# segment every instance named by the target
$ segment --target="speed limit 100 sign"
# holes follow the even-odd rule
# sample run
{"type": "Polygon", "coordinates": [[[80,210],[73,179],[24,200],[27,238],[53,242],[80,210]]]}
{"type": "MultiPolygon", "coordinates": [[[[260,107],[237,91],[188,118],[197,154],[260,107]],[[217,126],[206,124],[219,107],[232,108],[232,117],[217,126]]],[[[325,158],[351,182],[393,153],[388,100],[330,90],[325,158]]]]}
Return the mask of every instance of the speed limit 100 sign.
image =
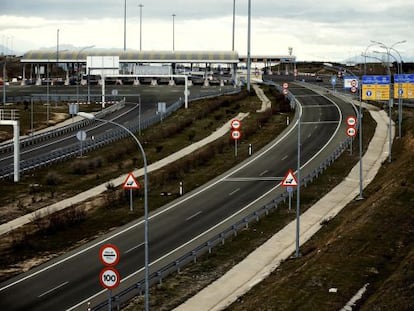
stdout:
{"type": "Polygon", "coordinates": [[[106,267],[101,270],[99,277],[99,280],[102,286],[110,290],[116,288],[120,283],[120,275],[116,268],[110,267],[106,267]]]}
{"type": "Polygon", "coordinates": [[[356,136],[356,129],[354,127],[351,127],[347,128],[347,134],[349,137],[353,137],[356,136]]]}
{"type": "Polygon", "coordinates": [[[231,136],[233,140],[239,140],[241,137],[241,132],[238,130],[234,130],[231,132],[231,136]]]}

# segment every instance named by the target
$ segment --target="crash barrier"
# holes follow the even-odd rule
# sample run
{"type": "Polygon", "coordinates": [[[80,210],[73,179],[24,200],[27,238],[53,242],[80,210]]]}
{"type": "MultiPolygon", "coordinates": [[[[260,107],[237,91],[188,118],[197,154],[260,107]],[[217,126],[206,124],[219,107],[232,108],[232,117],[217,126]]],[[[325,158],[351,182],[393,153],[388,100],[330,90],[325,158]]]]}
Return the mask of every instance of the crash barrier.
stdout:
{"type": "MultiPolygon", "coordinates": [[[[39,133],[28,136],[20,139],[20,146],[21,150],[28,146],[31,146],[43,141],[49,140],[49,139],[61,136],[68,133],[77,131],[90,124],[91,120],[83,119],[83,120],[69,124],[65,126],[60,127],[39,133]]],[[[123,108],[125,105],[125,101],[120,101],[96,113],[96,117],[101,118],[118,110],[123,108]]],[[[12,152],[13,148],[13,142],[9,142],[0,144],[0,154],[12,152]]]]}
{"type": "MultiPolygon", "coordinates": [[[[82,151],[78,142],[73,144],[32,159],[20,161],[20,170],[21,174],[35,169],[41,167],[50,165],[54,163],[65,161],[70,158],[78,156],[82,153],[83,154],[119,140],[130,135],[126,131],[119,128],[109,132],[94,136],[94,140],[87,140],[82,143],[82,151]]],[[[165,113],[160,113],[143,120],[139,120],[139,117],[129,123],[126,127],[134,133],[138,132],[160,122],[164,119],[183,106],[184,101],[181,97],[179,100],[167,107],[165,113]]],[[[92,122],[100,122],[98,121],[84,119],[64,127],[41,134],[35,135],[27,138],[27,140],[22,140],[23,146],[35,144],[40,141],[46,140],[52,137],[62,135],[62,133],[74,132],[81,129],[92,122]]],[[[229,95],[239,93],[241,89],[237,88],[233,90],[225,92],[221,91],[220,94],[216,91],[207,92],[202,95],[192,97],[189,101],[194,101],[200,99],[205,99],[215,97],[221,95],[229,95]]],[[[0,168],[0,179],[13,178],[13,164],[0,168]]],[[[115,109],[120,109],[126,103],[122,102],[119,106],[106,108],[95,116],[101,118],[110,113],[115,109]]],[[[11,146],[1,146],[0,150],[7,152],[7,148],[11,146]]]]}
{"type": "MultiPolygon", "coordinates": [[[[280,192],[271,200],[267,204],[259,206],[254,211],[240,219],[235,220],[234,218],[229,221],[226,229],[210,238],[178,258],[170,258],[165,265],[155,271],[151,271],[149,275],[149,285],[162,284],[164,278],[173,273],[179,273],[182,268],[187,264],[191,262],[196,262],[199,257],[207,253],[211,253],[214,247],[218,245],[223,245],[227,239],[237,236],[238,232],[248,227],[250,223],[259,221],[263,217],[267,215],[274,210],[276,210],[280,204],[286,202],[289,197],[289,193],[284,190],[280,190],[280,192]]],[[[318,164],[308,173],[300,179],[300,185],[305,187],[324,172],[344,151],[348,149],[352,139],[348,137],[326,158],[318,164]]],[[[144,295],[145,283],[144,276],[140,275],[138,280],[132,285],[112,297],[112,307],[117,310],[135,296],[140,295],[144,295]]],[[[91,308],[94,311],[108,310],[108,299],[91,308]]],[[[289,93],[287,96],[293,109],[298,103],[293,94],[289,93]]],[[[276,86],[281,93],[283,88],[271,82],[267,83],[276,86]]],[[[298,191],[294,188],[293,195],[298,191]]]]}

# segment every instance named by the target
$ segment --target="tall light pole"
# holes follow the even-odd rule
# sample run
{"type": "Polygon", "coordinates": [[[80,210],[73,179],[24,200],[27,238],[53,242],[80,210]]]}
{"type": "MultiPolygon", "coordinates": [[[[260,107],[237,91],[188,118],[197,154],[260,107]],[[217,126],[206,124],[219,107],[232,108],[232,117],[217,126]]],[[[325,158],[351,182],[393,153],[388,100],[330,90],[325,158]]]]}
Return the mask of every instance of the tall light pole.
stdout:
{"type": "Polygon", "coordinates": [[[362,55],[364,58],[364,75],[368,74],[367,73],[367,59],[368,55],[367,57],[368,50],[369,48],[375,45],[379,45],[377,44],[379,43],[373,42],[367,46],[365,50],[363,55],[362,55]]]}
{"type": "MultiPolygon", "coordinates": [[[[401,138],[402,136],[402,115],[403,109],[402,100],[400,92],[401,88],[401,82],[399,82],[398,89],[398,111],[399,129],[399,133],[398,138],[401,138]]],[[[399,63],[399,70],[400,74],[403,74],[402,60],[402,56],[401,55],[395,48],[391,48],[392,51],[396,52],[399,57],[400,62],[399,63]]]]}
{"type": "Polygon", "coordinates": [[[140,12],[140,52],[142,49],[142,9],[144,6],[143,4],[139,4],[140,12]]]}
{"type": "MultiPolygon", "coordinates": [[[[402,112],[401,107],[402,105],[400,92],[401,86],[401,82],[399,82],[398,85],[398,110],[399,130],[399,134],[398,138],[401,138],[402,112]]],[[[398,60],[395,56],[390,53],[388,54],[387,52],[387,58],[389,58],[391,56],[397,63],[397,74],[399,75],[401,74],[399,61],[398,60]]],[[[375,51],[373,52],[376,53],[386,54],[385,52],[375,51]]],[[[393,92],[390,91],[390,94],[393,94],[393,92]]],[[[393,99],[394,99],[395,95],[394,93],[393,99]]],[[[380,60],[382,59],[376,58],[380,60]]],[[[388,67],[389,67],[388,63],[387,66],[388,67]]],[[[401,65],[401,69],[402,71],[402,67],[401,65]]],[[[394,83],[395,85],[395,80],[394,83]]]]}
{"type": "Polygon", "coordinates": [[[124,51],[126,51],[126,11],[127,13],[126,4],[126,0],[124,0],[124,51]]]}
{"type": "MultiPolygon", "coordinates": [[[[87,46],[83,48],[80,50],[79,51],[76,58],[76,62],[78,67],[77,68],[77,80],[79,79],[79,62],[78,64],[80,54],[85,50],[94,47],[94,45],[90,45],[92,46],[87,46]]],[[[79,85],[80,81],[77,81],[76,87],[76,96],[77,104],[79,104],[79,85]]]]}
{"type": "MultiPolygon", "coordinates": [[[[393,95],[393,89],[391,83],[390,84],[390,89],[389,94],[390,92],[389,99],[389,151],[388,162],[390,163],[392,160],[392,153],[391,155],[392,149],[391,126],[392,120],[392,114],[391,116],[392,111],[392,107],[394,102],[393,95]]],[[[372,41],[373,43],[377,43],[379,46],[387,51],[387,71],[391,81],[390,57],[390,50],[394,48],[395,45],[401,44],[406,42],[406,40],[402,40],[404,41],[399,41],[395,43],[389,47],[382,43],[377,41],[372,41]]]]}
{"type": "MultiPolygon", "coordinates": [[[[363,199],[363,163],[362,159],[363,147],[363,141],[362,139],[363,135],[362,114],[362,87],[358,81],[358,100],[359,104],[358,119],[359,143],[359,180],[360,178],[359,185],[359,195],[358,199],[361,200],[363,199]]],[[[331,63],[324,63],[324,65],[331,68],[335,68],[335,70],[339,70],[341,68],[333,66],[331,63]]],[[[353,77],[359,81],[359,80],[358,76],[354,74],[351,70],[347,69],[344,70],[348,72],[353,76],[353,77]]]]}
{"type": "Polygon", "coordinates": [[[3,64],[3,105],[6,105],[6,63],[7,57],[8,56],[4,55],[3,64]]]}
{"type": "Polygon", "coordinates": [[[235,49],[235,0],[233,0],[233,20],[232,37],[232,51],[236,50],[235,49]]]}
{"type": "Polygon", "coordinates": [[[106,123],[112,124],[123,129],[134,139],[137,144],[142,155],[143,160],[144,164],[144,233],[145,265],[145,310],[149,311],[149,248],[148,219],[148,185],[147,166],[147,162],[146,155],[142,146],[142,145],[138,139],[128,128],[123,125],[113,121],[104,119],[97,118],[92,114],[83,112],[79,112],[77,115],[90,120],[96,120],[101,122],[106,123]]]}
{"type": "Polygon", "coordinates": [[[175,18],[176,14],[172,14],[172,20],[173,24],[172,27],[173,25],[172,32],[173,46],[172,50],[174,53],[175,49],[175,18]]]}
{"type": "Polygon", "coordinates": [[[251,43],[251,0],[248,0],[248,30],[247,57],[247,91],[250,92],[250,82],[251,64],[251,57],[250,53],[251,43]]]}

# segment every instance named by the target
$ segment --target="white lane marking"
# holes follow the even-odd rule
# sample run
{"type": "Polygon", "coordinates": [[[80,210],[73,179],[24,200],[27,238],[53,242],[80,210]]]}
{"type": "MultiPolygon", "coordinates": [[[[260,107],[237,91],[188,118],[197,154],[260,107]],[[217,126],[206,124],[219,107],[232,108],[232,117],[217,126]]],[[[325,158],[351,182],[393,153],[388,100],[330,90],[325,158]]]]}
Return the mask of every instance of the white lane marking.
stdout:
{"type": "Polygon", "coordinates": [[[235,194],[236,193],[242,189],[238,188],[236,189],[230,193],[229,192],[229,196],[231,196],[235,194]]]}
{"type": "MultiPolygon", "coordinates": [[[[269,152],[273,148],[286,138],[287,136],[297,128],[298,121],[297,120],[295,126],[293,126],[282,136],[261,153],[257,153],[256,157],[252,158],[236,169],[229,172],[221,178],[195,192],[182,200],[170,205],[170,206],[155,213],[148,218],[150,220],[159,216],[205,191],[226,180],[230,176],[243,169],[269,152]]],[[[37,271],[0,288],[0,292],[1,292],[15,285],[63,263],[75,257],[101,245],[108,241],[121,235],[145,223],[143,219],[136,223],[114,234],[83,249],[76,253],[75,253],[37,271]]],[[[299,104],[299,120],[302,115],[302,106],[299,104]]],[[[72,310],[77,307],[74,307],[67,310],[72,310]]],[[[271,190],[273,190],[279,186],[277,186],[271,190]]],[[[105,293],[105,290],[101,291],[105,293]]],[[[233,215],[239,214],[237,213],[233,215]]]]}
{"type": "MultiPolygon", "coordinates": [[[[159,258],[149,263],[149,267],[154,265],[163,260],[175,252],[186,247],[204,235],[214,230],[226,222],[233,217],[241,213],[272,192],[279,188],[281,184],[279,182],[277,185],[236,212],[212,227],[201,233],[197,236],[181,245],[180,246],[159,258]]],[[[273,147],[281,141],[296,127],[298,122],[283,136],[262,153],[258,154],[256,158],[253,158],[244,165],[226,175],[221,179],[218,180],[205,188],[205,190],[224,180],[236,172],[240,170],[269,151],[273,147]]],[[[343,120],[343,116],[338,105],[330,99],[324,96],[336,106],[339,112],[340,120],[335,132],[328,141],[314,156],[301,166],[301,169],[307,165],[323,151],[330,143],[336,135],[340,128],[340,125],[343,120]]],[[[103,294],[108,290],[104,289],[88,298],[82,301],[76,305],[66,310],[67,311],[72,311],[98,296],[103,294]]],[[[121,283],[122,283],[144,271],[144,266],[142,268],[127,276],[121,279],[121,283]]],[[[180,204],[177,202],[165,210],[159,212],[149,217],[151,219],[180,204]]],[[[144,221],[140,221],[140,222],[124,230],[124,233],[139,225],[143,225],[144,221]]],[[[105,242],[113,237],[120,235],[120,231],[113,236],[109,237],[102,242],[105,242]]],[[[299,104],[300,116],[302,115],[302,106],[299,104]]],[[[200,190],[193,195],[194,196],[204,191],[200,190]]],[[[102,243],[101,241],[94,246],[96,246],[102,243]]],[[[13,285],[8,285],[6,288],[13,285]]],[[[293,173],[296,174],[297,170],[293,173]]]]}
{"type": "Polygon", "coordinates": [[[68,284],[70,282],[66,281],[68,282],[65,282],[45,292],[38,296],[38,298],[42,298],[43,296],[47,295],[60,288],[68,284]]]}
{"type": "Polygon", "coordinates": [[[196,217],[202,213],[202,211],[198,211],[198,212],[187,218],[186,217],[186,221],[188,221],[196,217]]]}
{"type": "Polygon", "coordinates": [[[281,160],[282,161],[286,160],[288,157],[288,155],[284,156],[281,160]]]}
{"type": "Polygon", "coordinates": [[[262,174],[261,172],[259,176],[264,176],[267,172],[268,174],[268,170],[263,171],[262,174]]]}
{"type": "Polygon", "coordinates": [[[242,177],[238,178],[229,178],[224,181],[225,182],[243,182],[260,181],[276,181],[283,180],[283,177],[243,177],[245,178],[242,177]]]}
{"type": "Polygon", "coordinates": [[[142,243],[140,244],[135,246],[131,248],[126,251],[125,250],[125,254],[127,254],[136,249],[144,245],[146,243],[142,243]]]}

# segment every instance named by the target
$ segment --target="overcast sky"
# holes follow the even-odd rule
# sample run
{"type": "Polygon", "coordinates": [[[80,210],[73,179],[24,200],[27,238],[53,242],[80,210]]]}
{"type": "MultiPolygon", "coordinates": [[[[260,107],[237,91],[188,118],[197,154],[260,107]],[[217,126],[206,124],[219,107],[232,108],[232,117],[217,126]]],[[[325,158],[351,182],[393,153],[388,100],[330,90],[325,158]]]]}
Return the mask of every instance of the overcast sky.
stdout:
{"type": "MultiPolygon", "coordinates": [[[[288,54],[288,47],[292,47],[298,60],[341,61],[361,55],[373,40],[379,41],[388,46],[405,39],[407,43],[395,45],[404,60],[414,61],[414,0],[360,0],[356,1],[342,0],[329,1],[315,0],[251,0],[252,10],[251,48],[252,54],[273,55],[288,54]]],[[[19,52],[46,47],[55,47],[57,42],[57,32],[59,28],[59,45],[72,45],[76,47],[83,47],[93,45],[100,48],[124,48],[124,0],[0,0],[0,34],[2,38],[2,45],[19,52]]],[[[139,49],[140,4],[145,5],[142,9],[142,50],[172,50],[173,14],[175,14],[175,50],[232,50],[232,24],[233,0],[127,0],[127,48],[139,49]]],[[[242,55],[247,55],[247,16],[248,0],[236,0],[236,24],[235,49],[242,55]]],[[[381,54],[373,54],[374,49],[380,51],[380,47],[370,47],[371,55],[382,58],[381,54]]]]}

